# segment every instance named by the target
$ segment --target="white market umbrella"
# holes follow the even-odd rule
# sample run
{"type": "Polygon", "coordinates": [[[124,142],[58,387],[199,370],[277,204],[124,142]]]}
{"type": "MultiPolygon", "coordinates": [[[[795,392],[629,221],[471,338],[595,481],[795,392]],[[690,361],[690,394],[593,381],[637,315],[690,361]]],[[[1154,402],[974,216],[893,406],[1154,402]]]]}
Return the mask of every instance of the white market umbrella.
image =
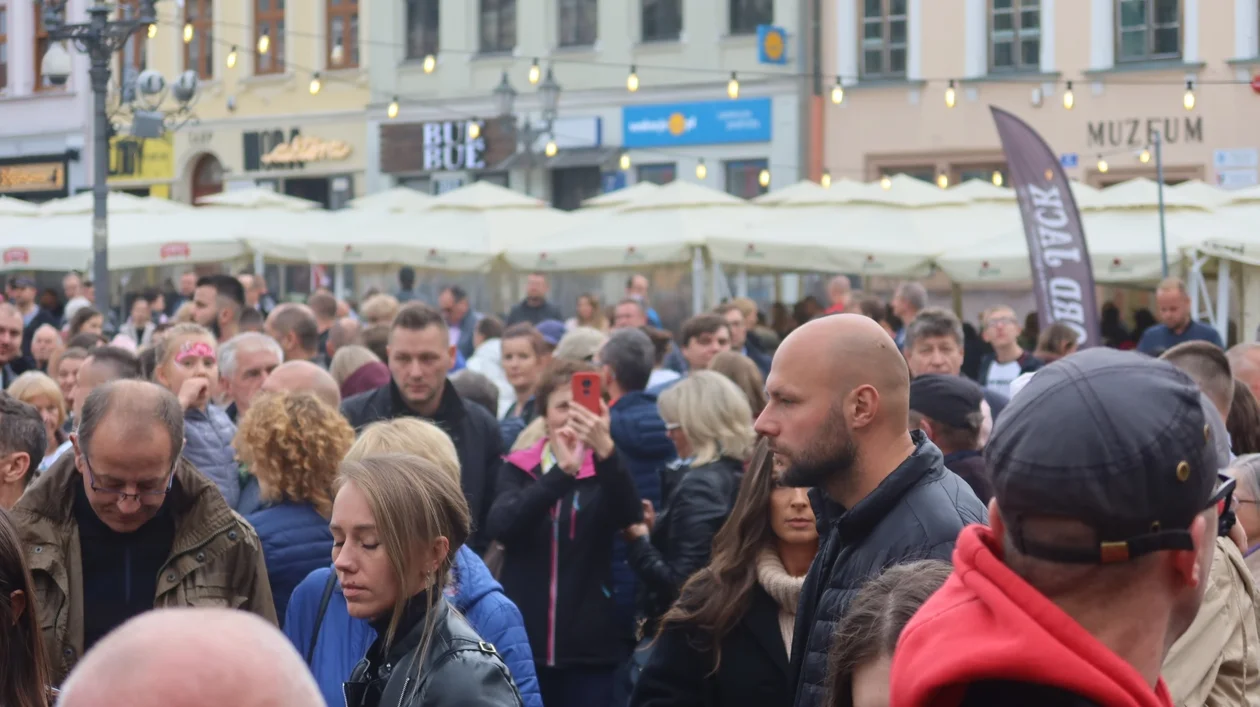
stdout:
{"type": "Polygon", "coordinates": [[[241,209],[271,209],[298,212],[321,209],[323,205],[313,201],[278,193],[270,189],[255,187],[244,189],[227,191],[202,197],[198,201],[198,205],[226,207],[241,209]]]}
{"type": "Polygon", "coordinates": [[[0,217],[11,216],[34,216],[40,213],[39,207],[34,204],[15,198],[0,196],[0,217]]]}
{"type": "Polygon", "coordinates": [[[1198,180],[1190,180],[1167,188],[1167,191],[1172,192],[1201,204],[1208,208],[1215,208],[1231,202],[1231,192],[1198,180]]]}
{"type": "Polygon", "coordinates": [[[72,269],[86,269],[91,257],[91,228],[89,220],[85,228],[73,230],[55,228],[54,219],[28,216],[10,216],[0,215],[0,271],[60,271],[72,269]]]}
{"type": "Polygon", "coordinates": [[[583,210],[591,210],[624,207],[637,202],[659,189],[658,185],[652,182],[640,181],[633,185],[586,199],[582,203],[583,210]]]}
{"type": "MultiPolygon", "coordinates": [[[[1104,188],[1090,207],[1110,210],[1133,209],[1146,210],[1159,208],[1159,185],[1155,181],[1144,178],[1136,178],[1104,188]]],[[[1192,190],[1176,190],[1166,187],[1163,191],[1163,202],[1165,210],[1182,209],[1210,210],[1215,204],[1205,202],[1200,194],[1192,190]]]]}
{"type": "Polygon", "coordinates": [[[487,181],[479,181],[452,190],[436,197],[429,208],[443,210],[480,211],[499,209],[546,209],[551,208],[544,201],[509,189],[487,181]]]}
{"type": "Polygon", "coordinates": [[[971,179],[949,189],[954,195],[963,197],[972,203],[993,202],[1003,203],[1016,201],[1017,197],[1013,189],[998,186],[987,180],[971,179]]]}
{"type": "MultiPolygon", "coordinates": [[[[166,199],[150,197],[139,197],[123,192],[108,192],[107,197],[107,213],[111,216],[118,214],[165,214],[190,212],[192,208],[187,205],[166,199]]],[[[91,216],[94,212],[94,196],[92,192],[86,191],[69,197],[50,201],[40,206],[40,215],[46,217],[85,215],[91,216]]]]}
{"type": "Polygon", "coordinates": [[[401,212],[412,212],[419,211],[429,208],[432,204],[434,197],[411,188],[403,186],[396,186],[384,191],[351,200],[347,205],[349,208],[364,211],[401,212]]]}
{"type": "Polygon", "coordinates": [[[527,270],[575,270],[618,269],[666,263],[687,263],[692,261],[694,247],[706,245],[711,235],[732,232],[763,215],[764,209],[734,196],[685,181],[676,181],[663,186],[634,203],[598,219],[582,220],[570,228],[528,246],[513,246],[503,255],[512,266],[527,270]]]}
{"type": "MultiPolygon", "coordinates": [[[[828,201],[828,189],[808,179],[803,179],[795,183],[769,192],[752,199],[753,203],[762,206],[777,206],[790,203],[819,203],[828,201]]],[[[843,186],[833,182],[832,187],[843,186]]],[[[842,183],[848,180],[837,180],[842,183]]]]}

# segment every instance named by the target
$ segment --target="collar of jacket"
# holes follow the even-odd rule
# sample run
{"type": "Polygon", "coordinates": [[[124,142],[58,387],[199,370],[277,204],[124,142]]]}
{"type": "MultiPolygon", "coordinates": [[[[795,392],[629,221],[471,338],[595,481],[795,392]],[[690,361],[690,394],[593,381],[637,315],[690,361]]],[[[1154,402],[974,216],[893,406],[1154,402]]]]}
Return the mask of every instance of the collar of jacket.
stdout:
{"type": "MultiPolygon", "coordinates": [[[[177,482],[172,489],[169,508],[175,520],[175,535],[171,550],[172,558],[203,544],[235,522],[232,512],[216,486],[182,457],[176,467],[175,478],[177,482]]],[[[62,455],[34,486],[21,498],[15,510],[21,509],[50,523],[61,533],[74,522],[73,507],[75,493],[72,484],[82,482],[76,466],[74,453],[67,453],[62,455]]]]}
{"type": "Polygon", "coordinates": [[[934,469],[943,468],[943,458],[939,449],[919,430],[913,430],[910,435],[916,449],[869,494],[848,510],[831,499],[819,488],[810,489],[809,495],[816,514],[820,535],[824,534],[829,527],[835,527],[845,541],[862,538],[883,519],[908,491],[934,469]]]}
{"type": "MultiPolygon", "coordinates": [[[[457,426],[465,416],[465,410],[462,402],[449,377],[445,380],[438,408],[430,419],[436,423],[441,423],[445,431],[454,437],[457,426]]],[[[390,406],[391,417],[409,416],[414,417],[424,417],[409,406],[402,397],[401,392],[391,375],[389,386],[390,406]]]]}

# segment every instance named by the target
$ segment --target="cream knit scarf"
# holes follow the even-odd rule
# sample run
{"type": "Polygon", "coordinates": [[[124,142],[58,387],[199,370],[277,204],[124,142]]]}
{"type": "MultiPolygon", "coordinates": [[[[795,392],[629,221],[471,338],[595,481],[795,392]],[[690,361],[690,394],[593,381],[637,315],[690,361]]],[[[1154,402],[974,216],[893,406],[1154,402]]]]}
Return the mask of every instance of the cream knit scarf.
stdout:
{"type": "Polygon", "coordinates": [[[791,650],[797,608],[805,577],[793,577],[786,570],[775,548],[771,546],[762,549],[758,557],[757,574],[759,582],[763,588],[779,606],[779,626],[787,651],[791,650]]]}

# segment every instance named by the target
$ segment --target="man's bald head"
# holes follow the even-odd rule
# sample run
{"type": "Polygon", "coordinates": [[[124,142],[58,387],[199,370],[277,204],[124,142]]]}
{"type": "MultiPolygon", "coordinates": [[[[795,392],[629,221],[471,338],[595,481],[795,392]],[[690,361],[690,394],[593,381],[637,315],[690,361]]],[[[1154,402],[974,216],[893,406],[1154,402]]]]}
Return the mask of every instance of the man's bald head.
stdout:
{"type": "Polygon", "coordinates": [[[340,348],[348,345],[360,343],[361,324],[356,320],[349,317],[343,317],[335,322],[330,329],[327,344],[327,354],[330,360],[340,348]]]}
{"type": "Polygon", "coordinates": [[[781,344],[779,352],[786,348],[785,361],[797,360],[829,378],[834,393],[844,395],[863,385],[873,386],[879,394],[881,408],[888,409],[900,426],[909,410],[909,371],[904,357],[884,328],[870,318],[857,314],[841,314],[813,320],[797,328],[781,344]]]}
{"type": "Polygon", "coordinates": [[[339,387],[331,375],[320,367],[307,361],[291,361],[282,364],[273,371],[262,386],[263,392],[293,392],[304,391],[311,392],[322,401],[335,409],[340,406],[341,399],[339,387]]]}
{"type": "Polygon", "coordinates": [[[63,685],[59,704],[63,707],[164,707],[175,704],[184,707],[307,707],[324,704],[319,689],[291,643],[273,626],[251,613],[224,609],[165,609],[145,613],[125,623],[90,649],[63,685]]]}

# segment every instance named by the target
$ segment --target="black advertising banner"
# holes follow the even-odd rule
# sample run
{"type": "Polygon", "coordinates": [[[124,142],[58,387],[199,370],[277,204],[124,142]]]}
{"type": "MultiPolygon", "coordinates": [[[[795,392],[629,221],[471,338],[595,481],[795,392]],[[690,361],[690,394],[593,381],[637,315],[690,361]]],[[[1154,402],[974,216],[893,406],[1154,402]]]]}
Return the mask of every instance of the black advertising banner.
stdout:
{"type": "Polygon", "coordinates": [[[1070,185],[1057,156],[1034,129],[1012,114],[992,106],[992,112],[1007,161],[1010,182],[1016,193],[1027,238],[1034,292],[1042,331],[1057,321],[1077,330],[1080,349],[1100,345],[1099,312],[1095,299],[1095,283],[1081,219],[1070,185]]]}

